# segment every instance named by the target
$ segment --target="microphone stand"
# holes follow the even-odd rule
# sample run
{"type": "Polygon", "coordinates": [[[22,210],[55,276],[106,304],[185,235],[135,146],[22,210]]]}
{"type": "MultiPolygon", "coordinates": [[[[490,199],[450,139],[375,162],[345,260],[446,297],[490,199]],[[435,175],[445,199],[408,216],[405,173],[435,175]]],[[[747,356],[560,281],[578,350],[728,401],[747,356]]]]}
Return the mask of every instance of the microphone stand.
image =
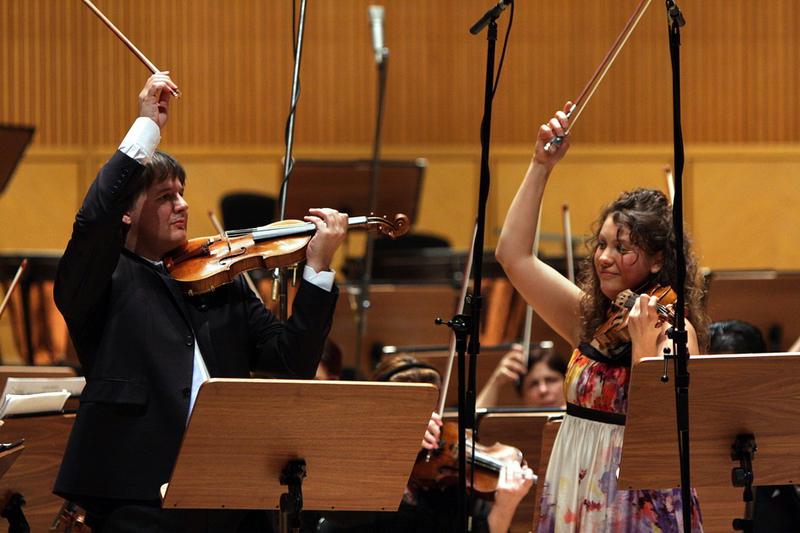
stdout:
{"type": "MultiPolygon", "coordinates": [[[[379,184],[381,136],[389,52],[388,48],[384,47],[380,52],[382,60],[377,62],[378,78],[378,93],[376,117],[371,164],[371,170],[369,190],[369,214],[372,215],[376,212],[379,184]]],[[[371,305],[369,294],[371,281],[374,251],[374,232],[367,232],[367,237],[363,271],[358,301],[356,349],[355,364],[358,373],[361,368],[361,357],[367,324],[367,312],[371,305]]]]}
{"type": "MultiPolygon", "coordinates": [[[[487,58],[485,80],[484,109],[480,132],[481,144],[481,168],[475,236],[472,245],[474,251],[472,264],[473,292],[466,296],[464,309],[469,309],[468,313],[455,315],[447,324],[454,332],[458,357],[458,464],[459,468],[458,485],[458,531],[471,531],[471,523],[468,519],[466,472],[466,429],[472,430],[472,446],[478,438],[475,429],[475,408],[477,359],[480,349],[479,335],[480,331],[482,300],[481,291],[482,265],[486,219],[486,207],[490,185],[489,152],[491,128],[492,104],[494,90],[495,52],[497,36],[497,20],[510,1],[501,0],[498,4],[485,13],[470,29],[470,33],[477,35],[488,24],[487,41],[487,58]],[[466,377],[466,350],[470,353],[470,374],[468,383],[466,377]]],[[[437,323],[442,324],[441,320],[437,318],[437,323]]]]}
{"type": "Polygon", "coordinates": [[[674,181],[675,191],[673,203],[673,220],[676,239],[676,285],[677,300],[675,308],[675,325],[667,332],[673,343],[673,355],[665,354],[665,358],[674,360],[676,415],[680,467],[683,531],[690,532],[692,520],[692,501],[690,475],[689,402],[689,390],[690,378],[688,370],[689,357],[688,346],[688,338],[685,326],[685,306],[686,260],[684,252],[684,240],[682,198],[682,180],[684,165],[684,146],[682,133],[680,95],[680,27],[686,23],[679,9],[673,0],[666,0],[670,53],[672,69],[674,157],[674,181]]]}
{"type": "MultiPolygon", "coordinates": [[[[285,132],[286,152],[284,159],[284,170],[279,202],[280,209],[279,214],[279,220],[285,220],[285,207],[289,181],[293,168],[294,161],[292,156],[293,148],[296,108],[299,97],[300,86],[299,81],[299,75],[301,60],[307,0],[301,0],[298,27],[297,40],[293,43],[295,55],[290,106],[285,132]]],[[[285,273],[285,269],[275,268],[273,275],[273,295],[278,294],[279,303],[278,308],[278,318],[284,322],[288,316],[288,290],[285,273]],[[278,292],[275,291],[275,283],[279,288],[278,292]]],[[[291,23],[294,25],[294,18],[291,23]]]]}

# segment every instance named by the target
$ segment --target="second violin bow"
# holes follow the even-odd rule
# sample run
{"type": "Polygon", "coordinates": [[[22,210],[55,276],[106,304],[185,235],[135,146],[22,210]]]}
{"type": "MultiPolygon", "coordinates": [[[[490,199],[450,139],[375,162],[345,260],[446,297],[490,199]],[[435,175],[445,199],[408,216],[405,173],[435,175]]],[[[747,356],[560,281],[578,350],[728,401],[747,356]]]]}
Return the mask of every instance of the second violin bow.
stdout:
{"type": "Polygon", "coordinates": [[[563,142],[563,138],[570,132],[588,102],[591,98],[635,28],[651,3],[651,0],[642,0],[630,18],[599,66],[569,110],[566,115],[570,120],[570,124],[566,131],[564,136],[557,136],[545,144],[544,148],[547,152],[553,145],[559,145],[563,142]]]}
{"type": "Polygon", "coordinates": [[[575,275],[571,223],[569,204],[563,204],[562,207],[563,227],[565,250],[565,256],[567,277],[571,283],[575,284],[575,275]]]}
{"type": "Polygon", "coordinates": [[[28,261],[26,257],[22,261],[10,285],[0,306],[0,318],[8,305],[11,296],[19,282],[23,273],[27,266],[28,261]]]}
{"type": "Polygon", "coordinates": [[[668,193],[668,197],[671,205],[673,203],[675,194],[675,186],[673,173],[671,168],[669,165],[665,165],[663,169],[665,173],[665,177],[667,185],[668,193]]]}

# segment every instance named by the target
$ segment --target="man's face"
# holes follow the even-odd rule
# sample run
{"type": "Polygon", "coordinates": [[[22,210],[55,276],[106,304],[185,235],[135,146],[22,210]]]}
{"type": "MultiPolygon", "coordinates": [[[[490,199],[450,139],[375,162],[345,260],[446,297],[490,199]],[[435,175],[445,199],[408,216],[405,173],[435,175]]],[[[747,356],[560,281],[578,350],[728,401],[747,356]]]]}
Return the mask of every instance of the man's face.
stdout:
{"type": "Polygon", "coordinates": [[[131,210],[123,217],[123,221],[131,225],[126,242],[126,247],[141,256],[151,260],[160,260],[169,251],[185,243],[187,239],[188,204],[183,197],[184,187],[178,178],[170,177],[160,182],[154,183],[143,193],[139,196],[131,210]]]}

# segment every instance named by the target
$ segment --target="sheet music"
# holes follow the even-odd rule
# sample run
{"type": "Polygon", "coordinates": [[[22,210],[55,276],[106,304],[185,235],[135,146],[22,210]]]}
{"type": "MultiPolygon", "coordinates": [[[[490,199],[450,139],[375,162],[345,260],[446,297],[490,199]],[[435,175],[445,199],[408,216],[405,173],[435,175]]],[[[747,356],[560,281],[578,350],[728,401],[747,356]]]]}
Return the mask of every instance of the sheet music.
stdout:
{"type": "Polygon", "coordinates": [[[4,398],[10,394],[23,395],[50,392],[59,392],[63,390],[67,391],[73,396],[80,396],[86,382],[84,377],[46,378],[34,378],[8,377],[2,396],[4,398]]]}
{"type": "Polygon", "coordinates": [[[0,419],[11,415],[56,412],[62,411],[66,400],[71,396],[80,396],[85,384],[85,378],[81,377],[55,378],[26,378],[8,377],[1,397],[0,410],[0,419]]]}
{"type": "Polygon", "coordinates": [[[66,400],[70,397],[70,392],[63,390],[58,392],[47,392],[43,393],[19,395],[11,394],[6,395],[4,400],[0,409],[0,419],[12,415],[38,413],[57,412],[62,410],[66,400]]]}

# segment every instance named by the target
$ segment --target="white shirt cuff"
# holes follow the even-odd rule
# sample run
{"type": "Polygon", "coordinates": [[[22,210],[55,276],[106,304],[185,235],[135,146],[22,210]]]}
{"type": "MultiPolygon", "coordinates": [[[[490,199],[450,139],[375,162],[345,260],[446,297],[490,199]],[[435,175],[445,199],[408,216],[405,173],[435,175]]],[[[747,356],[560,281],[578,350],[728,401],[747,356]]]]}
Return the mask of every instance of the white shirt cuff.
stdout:
{"type": "Polygon", "coordinates": [[[134,122],[120,145],[119,150],[138,162],[143,164],[152,157],[160,141],[160,129],[156,123],[151,119],[146,117],[138,117],[134,122]]]}
{"type": "Polygon", "coordinates": [[[303,274],[303,279],[328,292],[332,291],[335,276],[334,272],[330,270],[328,271],[317,272],[311,267],[305,264],[303,274]]]}

